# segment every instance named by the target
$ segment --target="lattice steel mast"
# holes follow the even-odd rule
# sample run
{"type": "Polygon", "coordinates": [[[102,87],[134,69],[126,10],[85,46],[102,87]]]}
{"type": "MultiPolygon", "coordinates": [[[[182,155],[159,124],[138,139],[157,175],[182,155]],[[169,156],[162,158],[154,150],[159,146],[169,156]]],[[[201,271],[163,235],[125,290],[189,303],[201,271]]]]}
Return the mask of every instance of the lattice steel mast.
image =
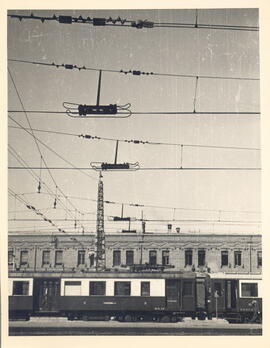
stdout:
{"type": "Polygon", "coordinates": [[[104,270],[106,266],[105,261],[105,242],[104,221],[104,210],[103,191],[103,187],[102,174],[100,171],[98,187],[97,208],[97,220],[96,241],[96,269],[97,271],[104,270]]]}

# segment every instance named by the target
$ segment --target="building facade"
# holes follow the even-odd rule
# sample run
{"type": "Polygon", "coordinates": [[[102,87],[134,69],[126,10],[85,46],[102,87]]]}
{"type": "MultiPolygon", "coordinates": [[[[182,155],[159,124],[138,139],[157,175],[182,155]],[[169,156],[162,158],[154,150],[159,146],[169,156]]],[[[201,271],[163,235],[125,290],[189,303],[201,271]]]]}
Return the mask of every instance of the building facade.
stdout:
{"type": "MultiPolygon", "coordinates": [[[[197,234],[193,233],[183,234],[148,234],[123,234],[106,234],[106,268],[115,270],[128,269],[133,265],[143,265],[147,264],[152,266],[161,265],[166,268],[178,271],[186,270],[229,273],[254,274],[260,274],[262,266],[262,256],[261,235],[225,234],[197,234]]],[[[58,235],[48,235],[18,234],[9,236],[9,244],[8,261],[10,273],[15,272],[90,272],[95,270],[95,234],[79,235],[64,234],[58,235]]]]}

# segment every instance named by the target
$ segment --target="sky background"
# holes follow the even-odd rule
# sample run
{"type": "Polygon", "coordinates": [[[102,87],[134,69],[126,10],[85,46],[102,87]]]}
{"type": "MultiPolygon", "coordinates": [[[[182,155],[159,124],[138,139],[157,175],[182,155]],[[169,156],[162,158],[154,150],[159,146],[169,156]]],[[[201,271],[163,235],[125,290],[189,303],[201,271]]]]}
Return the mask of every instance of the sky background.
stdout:
{"type": "MultiPolygon", "coordinates": [[[[138,70],[151,72],[259,78],[259,32],[160,28],[138,30],[133,28],[101,27],[79,24],[65,25],[56,23],[8,18],[8,58],[17,59],[109,69],[138,70]]],[[[142,209],[146,219],[194,219],[240,221],[247,223],[172,222],[174,228],[180,226],[182,231],[221,232],[260,232],[259,224],[246,222],[260,220],[260,214],[250,213],[260,211],[260,171],[142,171],[132,172],[104,172],[104,199],[109,201],[141,204],[145,207],[124,206],[124,215],[140,218],[142,209]],[[148,206],[173,207],[169,209],[153,208],[148,206]]],[[[260,115],[134,115],[126,119],[74,119],[65,115],[45,114],[28,114],[32,128],[121,139],[134,139],[175,143],[260,148],[260,115]]],[[[86,233],[95,231],[95,223],[98,173],[94,171],[52,170],[54,179],[60,189],[69,199],[58,197],[70,212],[57,203],[57,209],[53,209],[54,196],[48,195],[44,184],[41,189],[41,194],[37,193],[38,182],[25,170],[9,170],[9,187],[19,195],[66,231],[81,233],[83,224],[86,233]],[[56,221],[65,217],[73,221],[56,221]],[[74,227],[74,219],[81,221],[74,227]]],[[[96,104],[98,72],[61,69],[13,62],[8,62],[9,68],[24,106],[26,110],[63,110],[63,101],[86,104],[96,104]]],[[[195,78],[149,76],[136,76],[103,72],[100,104],[116,103],[120,105],[131,103],[131,111],[193,111],[195,78]]],[[[259,81],[246,81],[205,79],[199,80],[196,110],[201,111],[259,111],[259,81]]],[[[86,139],[63,135],[35,132],[36,137],[77,167],[90,167],[90,162],[114,162],[115,142],[86,139]]],[[[260,152],[256,151],[183,147],[182,167],[260,167],[260,152]]],[[[158,146],[127,143],[119,143],[118,162],[139,162],[141,167],[180,167],[181,157],[181,146],[158,146]]],[[[195,23],[195,10],[140,10],[90,11],[33,11],[37,15],[65,14],[77,16],[104,17],[120,17],[134,20],[145,19],[152,21],[195,23]]],[[[227,9],[223,10],[199,10],[198,23],[258,26],[258,13],[256,9],[227,9]]],[[[9,230],[22,233],[28,231],[43,231],[58,232],[49,223],[41,221],[35,213],[29,210],[14,197],[9,198],[9,219],[37,219],[37,221],[10,221],[9,230]]],[[[9,128],[9,144],[29,166],[40,167],[40,155],[32,136],[20,129],[9,128]]],[[[121,204],[105,204],[105,233],[117,232],[128,225],[107,221],[107,215],[121,215],[121,204]]],[[[48,166],[67,167],[69,166],[41,144],[41,152],[48,166]]],[[[9,110],[22,109],[13,85],[9,77],[9,110]]],[[[166,222],[146,222],[147,231],[166,232],[166,222]]],[[[41,178],[54,193],[60,194],[47,171],[42,170],[41,178]]],[[[25,113],[8,113],[21,125],[28,127],[25,113]]],[[[21,165],[10,155],[9,166],[21,165]]],[[[140,223],[132,222],[132,228],[141,229],[140,223]]],[[[10,11],[17,14],[30,14],[30,11],[10,11]]],[[[9,126],[17,126],[13,121],[9,120],[9,126]]]]}

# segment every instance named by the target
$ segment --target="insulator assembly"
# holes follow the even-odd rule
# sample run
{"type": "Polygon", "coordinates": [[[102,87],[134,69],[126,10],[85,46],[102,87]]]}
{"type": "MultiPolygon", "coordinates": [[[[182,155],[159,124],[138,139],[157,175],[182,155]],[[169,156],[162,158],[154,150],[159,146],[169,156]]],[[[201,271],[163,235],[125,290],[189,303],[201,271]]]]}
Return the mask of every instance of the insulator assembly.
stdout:
{"type": "Polygon", "coordinates": [[[138,162],[134,163],[113,163],[95,162],[91,162],[90,165],[93,169],[100,171],[108,171],[127,170],[138,170],[140,167],[138,162]]]}
{"type": "Polygon", "coordinates": [[[129,109],[131,105],[129,102],[128,104],[121,106],[116,105],[118,104],[100,105],[94,105],[78,104],[74,103],[64,102],[63,105],[66,110],[67,115],[71,117],[91,117],[91,115],[114,115],[119,114],[119,118],[124,117],[128,117],[132,114],[130,110],[129,109]],[[123,116],[120,115],[125,115],[123,116]]]}

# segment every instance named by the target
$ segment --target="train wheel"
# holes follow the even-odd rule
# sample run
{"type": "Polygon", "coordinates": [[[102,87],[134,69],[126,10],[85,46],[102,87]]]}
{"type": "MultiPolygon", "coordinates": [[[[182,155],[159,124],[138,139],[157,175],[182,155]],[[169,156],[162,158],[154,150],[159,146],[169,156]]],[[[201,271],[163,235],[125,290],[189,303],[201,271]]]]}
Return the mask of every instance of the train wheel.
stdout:
{"type": "Polygon", "coordinates": [[[176,316],[172,316],[171,318],[171,322],[175,323],[179,320],[178,319],[176,316]]]}
{"type": "Polygon", "coordinates": [[[132,316],[128,314],[124,316],[124,321],[127,322],[132,322],[132,316]]]}
{"type": "Polygon", "coordinates": [[[170,317],[167,315],[165,315],[161,317],[161,321],[162,323],[166,323],[170,322],[170,317]]]}
{"type": "Polygon", "coordinates": [[[89,319],[87,314],[83,314],[81,318],[82,318],[83,321],[88,321],[89,319]]]}

